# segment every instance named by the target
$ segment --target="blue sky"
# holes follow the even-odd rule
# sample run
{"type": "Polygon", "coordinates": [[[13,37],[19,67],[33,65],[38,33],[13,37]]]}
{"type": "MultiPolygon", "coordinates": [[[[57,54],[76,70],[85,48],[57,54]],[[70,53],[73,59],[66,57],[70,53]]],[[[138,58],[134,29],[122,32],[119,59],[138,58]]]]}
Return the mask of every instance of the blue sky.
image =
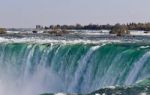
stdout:
{"type": "Polygon", "coordinates": [[[45,25],[58,24],[74,24],[78,23],[85,24],[93,23],[94,24],[106,24],[108,23],[113,24],[119,22],[119,23],[136,22],[149,22],[150,20],[150,0],[0,0],[0,27],[33,27],[37,24],[45,25]]]}

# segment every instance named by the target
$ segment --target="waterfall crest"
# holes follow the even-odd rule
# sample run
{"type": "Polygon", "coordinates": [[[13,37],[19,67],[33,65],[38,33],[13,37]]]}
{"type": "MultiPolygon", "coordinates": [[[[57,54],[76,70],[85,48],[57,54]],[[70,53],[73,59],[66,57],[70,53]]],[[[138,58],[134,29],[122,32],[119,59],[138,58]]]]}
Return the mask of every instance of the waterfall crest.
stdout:
{"type": "Polygon", "coordinates": [[[127,45],[123,44],[109,44],[103,45],[99,44],[95,45],[89,44],[31,44],[21,43],[17,44],[13,43],[0,43],[0,95],[36,95],[47,92],[48,93],[62,92],[77,93],[88,93],[103,87],[119,85],[130,85],[136,83],[138,80],[150,77],[150,51],[150,47],[145,48],[141,48],[141,45],[137,45],[131,44],[127,45]]]}

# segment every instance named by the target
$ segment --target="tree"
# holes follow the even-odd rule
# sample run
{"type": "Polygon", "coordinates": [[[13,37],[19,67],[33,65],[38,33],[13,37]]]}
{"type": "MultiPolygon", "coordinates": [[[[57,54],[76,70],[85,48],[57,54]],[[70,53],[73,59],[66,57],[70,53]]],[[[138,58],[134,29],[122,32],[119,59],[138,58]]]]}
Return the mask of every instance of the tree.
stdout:
{"type": "Polygon", "coordinates": [[[4,28],[0,28],[0,34],[6,34],[6,29],[4,28]]]}
{"type": "Polygon", "coordinates": [[[129,30],[128,32],[128,27],[125,25],[116,24],[112,29],[110,32],[110,34],[116,34],[117,36],[121,36],[126,34],[130,34],[129,30]]]}
{"type": "Polygon", "coordinates": [[[76,24],[75,28],[76,26],[76,29],[80,30],[78,29],[82,29],[82,25],[80,24],[76,24]]]}

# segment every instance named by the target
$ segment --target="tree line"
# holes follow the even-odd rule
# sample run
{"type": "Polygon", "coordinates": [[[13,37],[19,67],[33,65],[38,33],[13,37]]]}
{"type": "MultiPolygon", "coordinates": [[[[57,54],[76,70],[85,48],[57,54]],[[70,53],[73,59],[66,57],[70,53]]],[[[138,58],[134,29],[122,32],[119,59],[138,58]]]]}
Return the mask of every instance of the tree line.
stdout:
{"type": "Polygon", "coordinates": [[[137,30],[150,31],[150,23],[130,23],[125,26],[127,26],[129,30],[137,30]]]}
{"type": "MultiPolygon", "coordinates": [[[[108,24],[104,25],[93,24],[85,25],[78,24],[74,25],[58,25],[60,24],[56,25],[52,25],[43,27],[40,28],[47,29],[65,29],[80,30],[100,30],[105,29],[103,30],[107,29],[105,30],[111,30],[115,27],[119,25],[119,26],[123,26],[127,28],[129,30],[137,30],[150,31],[150,23],[134,23],[122,24],[116,23],[118,24],[112,25],[108,24]]],[[[39,28],[39,25],[38,26],[39,28]]]]}
{"type": "MultiPolygon", "coordinates": [[[[78,24],[74,25],[50,25],[49,27],[47,26],[41,28],[46,29],[64,29],[77,30],[98,30],[105,29],[109,30],[112,29],[113,25],[108,25],[110,24],[104,25],[93,24],[85,25],[78,24]]],[[[38,27],[39,29],[39,24],[38,27]]]]}

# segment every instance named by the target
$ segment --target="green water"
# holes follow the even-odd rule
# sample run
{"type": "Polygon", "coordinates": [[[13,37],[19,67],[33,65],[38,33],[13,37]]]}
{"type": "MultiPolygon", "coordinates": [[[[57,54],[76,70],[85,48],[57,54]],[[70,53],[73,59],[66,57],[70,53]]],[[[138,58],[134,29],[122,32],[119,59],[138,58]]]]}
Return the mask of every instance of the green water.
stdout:
{"type": "Polygon", "coordinates": [[[4,86],[0,86],[0,89],[5,89],[6,87],[8,91],[17,93],[18,88],[21,91],[18,93],[25,93],[24,91],[28,92],[28,95],[34,94],[46,93],[44,92],[51,93],[61,92],[76,93],[89,93],[101,88],[104,88],[110,86],[124,86],[133,85],[139,80],[145,79],[150,77],[150,45],[127,44],[123,43],[118,44],[112,43],[114,44],[99,44],[95,45],[91,44],[42,44],[12,43],[7,44],[5,43],[0,43],[0,80],[4,86]]]}

